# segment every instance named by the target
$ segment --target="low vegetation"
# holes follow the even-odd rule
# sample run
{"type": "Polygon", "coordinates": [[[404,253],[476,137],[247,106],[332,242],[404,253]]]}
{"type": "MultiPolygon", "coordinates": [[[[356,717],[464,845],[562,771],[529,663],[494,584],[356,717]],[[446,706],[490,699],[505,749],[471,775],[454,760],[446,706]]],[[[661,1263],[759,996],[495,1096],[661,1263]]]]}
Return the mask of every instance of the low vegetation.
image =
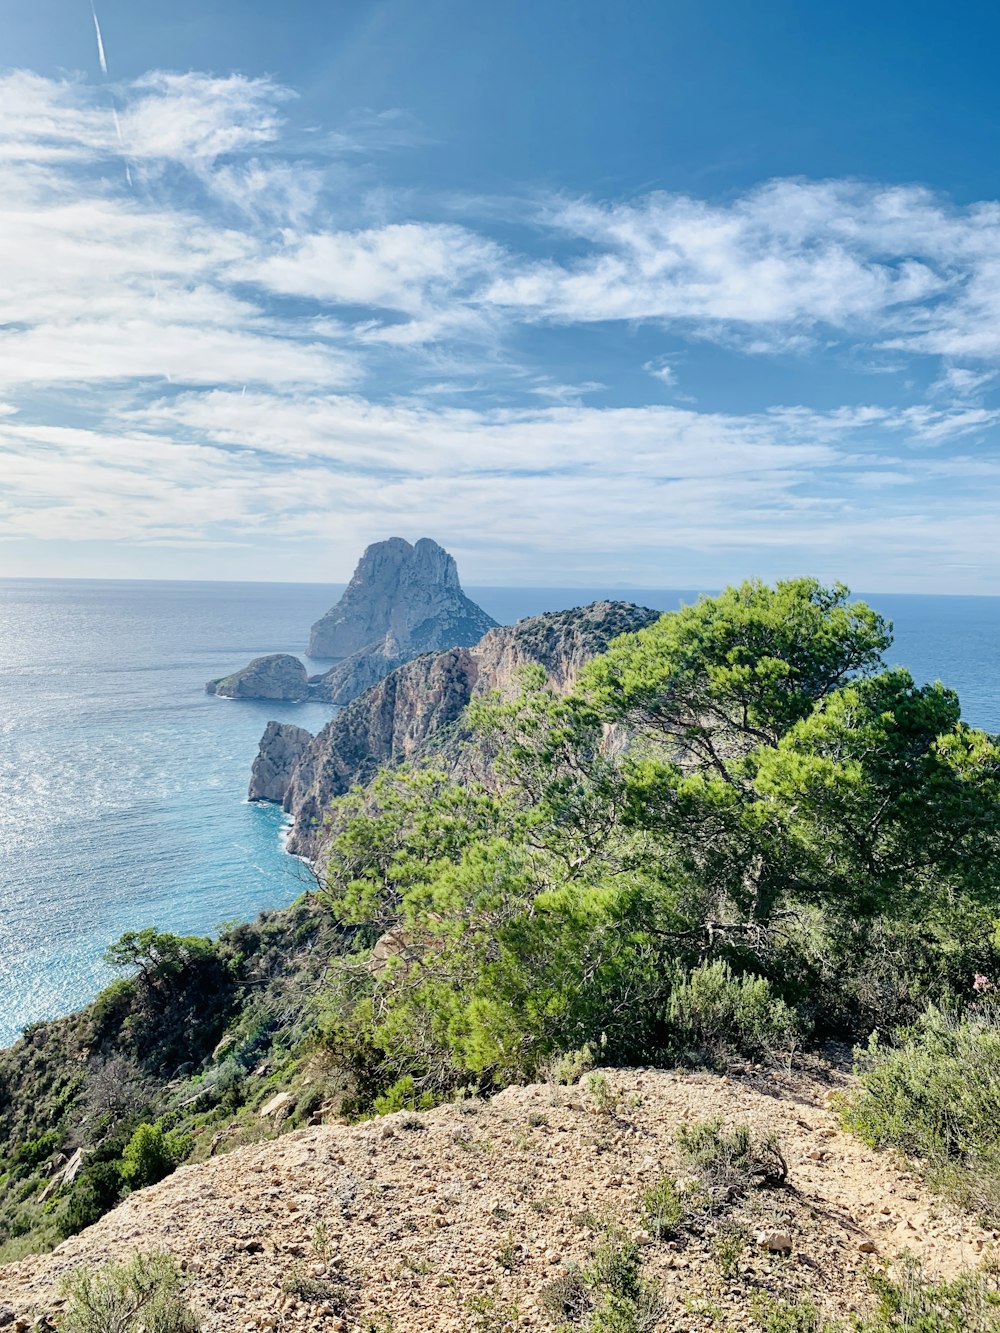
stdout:
{"type": "Polygon", "coordinates": [[[78,1268],[64,1285],[66,1308],[59,1321],[59,1333],[198,1333],[200,1323],[184,1299],[180,1276],[172,1259],[167,1254],[139,1254],[126,1265],[109,1264],[98,1270],[78,1268]]]}
{"type": "Polygon", "coordinates": [[[317,904],[306,901],[250,924],[226,928],[215,942],[146,931],[128,934],[109,953],[109,961],[125,973],[79,1015],[30,1027],[16,1045],[0,1054],[0,1262],[52,1245],[93,1222],[128,1193],[157,1182],[182,1162],[275,1130],[275,1121],[262,1121],[256,1112],[264,1100],[311,1070],[314,1077],[287,1109],[282,1128],[302,1123],[315,1111],[327,1082],[336,1088],[339,1076],[309,1054],[316,992],[331,955],[340,947],[340,934],[317,904]]]}
{"type": "Polygon", "coordinates": [[[764,1333],[997,1333],[1000,1328],[1000,1284],[996,1270],[971,1272],[951,1281],[928,1279],[921,1271],[918,1262],[911,1257],[901,1261],[896,1276],[874,1273],[871,1279],[876,1308],[874,1314],[856,1316],[849,1322],[824,1318],[812,1302],[789,1303],[759,1294],[751,1303],[751,1314],[764,1333]]]}
{"type": "Polygon", "coordinates": [[[873,1147],[895,1148],[922,1161],[930,1183],[960,1206],[982,1214],[994,1226],[1000,1221],[1000,1010],[985,977],[980,979],[980,1000],[960,1013],[931,1007],[890,1046],[873,1038],[859,1058],[860,1089],[844,1102],[843,1117],[845,1124],[873,1147]]]}

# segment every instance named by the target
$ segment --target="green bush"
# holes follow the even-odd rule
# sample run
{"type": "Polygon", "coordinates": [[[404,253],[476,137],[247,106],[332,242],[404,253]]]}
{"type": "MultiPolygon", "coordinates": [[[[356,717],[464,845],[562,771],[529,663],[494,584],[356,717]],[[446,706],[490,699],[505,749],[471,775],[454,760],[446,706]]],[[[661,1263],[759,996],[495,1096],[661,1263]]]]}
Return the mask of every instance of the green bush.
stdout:
{"type": "Polygon", "coordinates": [[[690,1209],[710,1214],[739,1199],[754,1187],[778,1187],[785,1183],[788,1167],[777,1140],[772,1136],[757,1137],[747,1124],[738,1124],[731,1130],[725,1130],[720,1120],[681,1124],[675,1136],[683,1160],[699,1181],[697,1191],[685,1201],[690,1209]]]}
{"type": "Polygon", "coordinates": [[[59,1322],[60,1333],[197,1333],[200,1323],[183,1298],[179,1274],[171,1257],[162,1253],[138,1254],[127,1265],[109,1264],[99,1270],[80,1268],[65,1281],[63,1291],[68,1304],[59,1322]]]}
{"type": "Polygon", "coordinates": [[[117,1203],[121,1195],[122,1181],[118,1164],[113,1162],[97,1162],[82,1171],[73,1186],[59,1224],[64,1237],[74,1234],[97,1221],[117,1203]]]}
{"type": "Polygon", "coordinates": [[[641,1250],[635,1241],[610,1229],[600,1244],[586,1278],[591,1294],[593,1309],[589,1326],[592,1333],[644,1333],[655,1328],[662,1318],[665,1307],[657,1289],[642,1276],[641,1250]]]}
{"type": "Polygon", "coordinates": [[[1000,1219],[1000,1117],[1000,1011],[995,1003],[988,1002],[959,1018],[931,1006],[913,1027],[900,1035],[896,1046],[885,1046],[873,1038],[865,1052],[857,1055],[861,1089],[845,1098],[841,1108],[844,1125],[873,1147],[893,1147],[924,1161],[929,1182],[959,1205],[979,1211],[994,1221],[1000,1219]]]}
{"type": "Polygon", "coordinates": [[[134,1191],[158,1182],[174,1171],[190,1152],[193,1142],[190,1137],[174,1133],[165,1133],[161,1123],[151,1124],[146,1123],[138,1126],[123,1153],[120,1171],[122,1182],[134,1191]]]}
{"type": "Polygon", "coordinates": [[[40,1166],[50,1158],[59,1146],[60,1136],[57,1131],[52,1130],[22,1144],[13,1154],[12,1159],[15,1166],[33,1168],[40,1166]]]}
{"type": "Polygon", "coordinates": [[[686,1214],[686,1209],[675,1184],[669,1177],[663,1177],[656,1185],[643,1193],[640,1203],[640,1210],[647,1228],[656,1240],[661,1241],[675,1238],[681,1232],[686,1214]]]}
{"type": "Polygon", "coordinates": [[[874,1314],[855,1313],[850,1320],[825,1320],[810,1301],[792,1304],[757,1292],[751,1300],[750,1313],[756,1324],[766,1333],[1000,1333],[1000,1286],[995,1269],[965,1273],[952,1280],[927,1281],[913,1256],[906,1256],[898,1263],[896,1276],[891,1277],[884,1273],[874,1273],[869,1280],[877,1301],[874,1314]]]}
{"type": "Polygon", "coordinates": [[[717,960],[693,970],[685,980],[673,988],[669,1002],[668,1015],[674,1043],[680,1053],[693,1053],[710,1060],[718,1060],[734,1054],[756,1057],[790,1053],[801,1040],[800,1024],[795,1012],[780,998],[774,995],[770,983],[760,976],[735,975],[726,960],[717,960]]]}

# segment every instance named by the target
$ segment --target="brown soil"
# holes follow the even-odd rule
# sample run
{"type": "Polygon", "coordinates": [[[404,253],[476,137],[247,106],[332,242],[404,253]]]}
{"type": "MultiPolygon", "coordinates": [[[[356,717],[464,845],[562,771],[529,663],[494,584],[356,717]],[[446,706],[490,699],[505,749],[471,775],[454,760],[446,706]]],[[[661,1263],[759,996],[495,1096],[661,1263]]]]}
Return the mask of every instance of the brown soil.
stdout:
{"type": "Polygon", "coordinates": [[[908,1249],[932,1272],[950,1274],[977,1264],[994,1237],[935,1201],[912,1174],[839,1131],[828,1101],[845,1077],[826,1065],[789,1073],[754,1071],[728,1076],[653,1070],[605,1070],[612,1105],[581,1087],[538,1085],[508,1089],[491,1100],[394,1115],[356,1126],[328,1125],[298,1131],[177,1172],[159,1185],[137,1193],[106,1217],[53,1252],[0,1268],[0,1308],[27,1322],[59,1308],[59,1282],[72,1268],[158,1249],[173,1254],[189,1278],[189,1297],[208,1331],[335,1330],[457,1330],[552,1329],[557,1322],[540,1303],[545,1287],[572,1265],[588,1266],[609,1220],[643,1241],[644,1273],[661,1287],[668,1306],[661,1330],[744,1330],[753,1327],[748,1306],[753,1290],[815,1301],[831,1317],[866,1308],[870,1267],[908,1249]],[[713,1230],[681,1242],[657,1243],[642,1232],[639,1197],[664,1174],[681,1172],[673,1139],[680,1123],[718,1117],[776,1134],[790,1165],[787,1188],[755,1191],[741,1208],[748,1241],[733,1275],[722,1275],[713,1230]],[[791,1236],[791,1253],[767,1253],[759,1236],[777,1230],[791,1236]]]}

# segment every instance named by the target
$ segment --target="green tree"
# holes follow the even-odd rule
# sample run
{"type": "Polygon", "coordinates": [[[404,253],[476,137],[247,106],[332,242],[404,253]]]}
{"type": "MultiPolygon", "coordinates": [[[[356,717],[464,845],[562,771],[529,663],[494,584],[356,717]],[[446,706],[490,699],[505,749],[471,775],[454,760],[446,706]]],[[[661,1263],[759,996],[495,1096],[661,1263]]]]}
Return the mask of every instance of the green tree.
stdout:
{"type": "Polygon", "coordinates": [[[771,589],[755,582],[699,602],[619,640],[585,669],[573,694],[559,696],[538,669],[526,671],[514,693],[478,700],[466,714],[489,766],[480,783],[463,785],[432,771],[392,770],[334,806],[326,897],[340,921],[357,928],[358,952],[331,986],[332,1031],[390,1086],[405,1078],[418,1098],[468,1079],[502,1082],[532,1074],[554,1053],[591,1044],[608,1058],[650,1060],[699,1044],[762,1046],[793,1041],[802,1023],[784,1004],[835,978],[840,997],[809,1002],[811,1014],[845,1017],[860,963],[845,947],[862,922],[893,958],[920,958],[921,984],[968,968],[967,939],[995,909],[1000,872],[1000,753],[994,740],[963,725],[956,695],[939,685],[917,687],[906,672],[879,669],[891,633],[882,618],[841,589],[798,579],[771,589]],[[822,960],[839,939],[839,971],[822,960]]]}

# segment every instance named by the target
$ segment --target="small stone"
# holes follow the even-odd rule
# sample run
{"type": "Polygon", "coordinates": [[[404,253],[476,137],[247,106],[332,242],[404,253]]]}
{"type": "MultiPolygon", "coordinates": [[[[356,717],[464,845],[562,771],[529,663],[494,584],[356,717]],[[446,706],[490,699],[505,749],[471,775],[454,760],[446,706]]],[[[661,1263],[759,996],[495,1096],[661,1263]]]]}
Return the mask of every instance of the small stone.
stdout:
{"type": "Polygon", "coordinates": [[[786,1231],[774,1230],[758,1233],[756,1240],[758,1247],[772,1253],[790,1253],[792,1248],[792,1238],[786,1231]]]}
{"type": "Polygon", "coordinates": [[[292,1095],[287,1092],[282,1092],[270,1099],[258,1112],[260,1118],[265,1119],[279,1114],[286,1110],[293,1101],[292,1095]]]}

